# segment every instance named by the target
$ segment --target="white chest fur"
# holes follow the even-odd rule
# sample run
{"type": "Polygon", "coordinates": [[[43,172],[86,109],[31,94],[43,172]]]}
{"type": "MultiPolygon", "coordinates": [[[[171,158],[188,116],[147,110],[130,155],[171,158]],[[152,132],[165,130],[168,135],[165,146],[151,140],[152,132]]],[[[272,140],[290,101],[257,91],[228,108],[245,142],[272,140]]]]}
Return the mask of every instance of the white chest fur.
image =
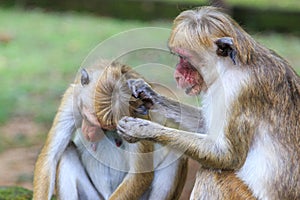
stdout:
{"type": "Polygon", "coordinates": [[[284,167],[278,158],[278,156],[280,153],[276,147],[277,145],[275,140],[270,138],[270,130],[266,127],[270,127],[263,122],[257,128],[251,148],[246,159],[245,163],[241,169],[237,172],[237,176],[241,178],[251,189],[256,197],[263,200],[274,199],[274,196],[270,197],[269,198],[269,194],[275,194],[274,189],[272,184],[272,180],[277,172],[274,170],[277,169],[285,168],[284,167]]]}
{"type": "MultiPolygon", "coordinates": [[[[224,128],[227,124],[226,118],[227,119],[231,112],[231,105],[241,90],[243,86],[247,81],[249,77],[247,72],[239,70],[237,66],[224,66],[221,61],[216,64],[215,73],[219,74],[213,78],[215,79],[211,85],[209,85],[208,89],[202,96],[202,108],[207,127],[207,133],[210,138],[226,148],[226,145],[224,139],[224,128]]],[[[212,82],[211,80],[207,82],[212,82]]]]}

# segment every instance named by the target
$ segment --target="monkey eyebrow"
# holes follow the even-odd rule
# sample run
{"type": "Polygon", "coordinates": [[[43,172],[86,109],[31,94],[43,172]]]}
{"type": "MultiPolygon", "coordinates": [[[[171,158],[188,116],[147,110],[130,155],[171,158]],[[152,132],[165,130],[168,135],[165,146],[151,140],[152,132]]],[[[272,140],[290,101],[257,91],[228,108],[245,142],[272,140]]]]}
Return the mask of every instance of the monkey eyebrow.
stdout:
{"type": "Polygon", "coordinates": [[[174,49],[172,49],[168,44],[167,47],[169,51],[172,55],[179,55],[175,52],[177,51],[174,51],[174,49]]]}
{"type": "Polygon", "coordinates": [[[171,49],[172,48],[168,46],[168,47],[170,54],[177,56],[181,56],[179,54],[171,49]]]}

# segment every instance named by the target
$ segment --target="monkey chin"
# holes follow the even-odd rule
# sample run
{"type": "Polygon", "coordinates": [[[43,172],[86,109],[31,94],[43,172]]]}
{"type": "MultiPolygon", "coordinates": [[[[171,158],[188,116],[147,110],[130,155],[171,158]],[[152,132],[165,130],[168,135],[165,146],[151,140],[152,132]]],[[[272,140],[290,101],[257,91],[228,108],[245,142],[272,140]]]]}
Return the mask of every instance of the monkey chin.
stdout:
{"type": "Polygon", "coordinates": [[[197,84],[194,85],[185,89],[185,93],[190,96],[195,96],[200,94],[202,90],[201,89],[201,85],[197,84]]]}
{"type": "Polygon", "coordinates": [[[206,85],[202,76],[197,68],[190,63],[189,58],[187,58],[177,52],[177,53],[179,57],[179,62],[176,67],[176,69],[174,73],[174,79],[176,80],[178,88],[180,88],[184,89],[186,94],[190,96],[194,96],[198,95],[204,90],[206,85]]]}
{"type": "Polygon", "coordinates": [[[174,73],[174,77],[177,83],[178,88],[185,90],[185,93],[190,96],[195,96],[200,94],[205,88],[205,84],[202,76],[196,68],[189,62],[181,57],[180,56],[180,61],[177,65],[176,69],[174,73]]]}

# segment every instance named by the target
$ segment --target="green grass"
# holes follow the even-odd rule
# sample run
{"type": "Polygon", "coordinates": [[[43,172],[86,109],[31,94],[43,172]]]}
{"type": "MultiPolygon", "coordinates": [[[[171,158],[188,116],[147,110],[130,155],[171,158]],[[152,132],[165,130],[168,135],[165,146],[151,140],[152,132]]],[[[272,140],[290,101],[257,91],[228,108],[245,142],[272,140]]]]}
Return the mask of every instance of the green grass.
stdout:
{"type": "Polygon", "coordinates": [[[48,121],[52,119],[60,96],[74,77],[80,65],[90,50],[94,48],[98,43],[109,37],[122,31],[138,27],[143,27],[144,24],[136,22],[123,22],[117,20],[93,17],[87,15],[71,14],[46,14],[38,10],[33,11],[11,10],[0,9],[0,33],[10,34],[13,38],[8,44],[0,43],[0,72],[1,80],[0,89],[1,93],[0,98],[0,121],[2,122],[12,115],[25,115],[34,116],[35,120],[48,121]]]}
{"type": "MultiPolygon", "coordinates": [[[[12,36],[12,40],[6,44],[0,42],[0,74],[1,80],[0,89],[1,93],[0,98],[0,122],[2,123],[11,117],[16,115],[18,116],[31,117],[39,122],[51,123],[57,108],[59,100],[64,91],[72,81],[80,65],[86,56],[97,44],[113,35],[133,28],[150,26],[171,27],[171,22],[149,22],[125,21],[98,17],[74,13],[44,13],[39,10],[28,11],[9,9],[0,9],[0,35],[4,33],[12,36]]],[[[270,34],[272,35],[259,35],[255,37],[261,42],[274,49],[299,69],[300,57],[300,42],[299,38],[286,35],[270,34]]],[[[146,37],[150,40],[155,40],[157,36],[151,35],[146,37]]],[[[132,38],[133,43],[136,38],[132,38]]]]}

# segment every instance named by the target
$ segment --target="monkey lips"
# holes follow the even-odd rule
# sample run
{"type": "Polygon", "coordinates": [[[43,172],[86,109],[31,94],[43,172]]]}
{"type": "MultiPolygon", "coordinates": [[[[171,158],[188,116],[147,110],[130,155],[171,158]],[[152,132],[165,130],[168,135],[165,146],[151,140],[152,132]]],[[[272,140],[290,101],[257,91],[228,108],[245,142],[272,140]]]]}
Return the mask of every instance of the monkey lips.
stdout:
{"type": "Polygon", "coordinates": [[[188,95],[193,96],[200,94],[204,86],[204,83],[203,78],[196,68],[189,62],[183,57],[179,56],[180,60],[176,67],[175,74],[174,72],[174,77],[176,81],[179,88],[185,89],[185,93],[188,95]]]}

